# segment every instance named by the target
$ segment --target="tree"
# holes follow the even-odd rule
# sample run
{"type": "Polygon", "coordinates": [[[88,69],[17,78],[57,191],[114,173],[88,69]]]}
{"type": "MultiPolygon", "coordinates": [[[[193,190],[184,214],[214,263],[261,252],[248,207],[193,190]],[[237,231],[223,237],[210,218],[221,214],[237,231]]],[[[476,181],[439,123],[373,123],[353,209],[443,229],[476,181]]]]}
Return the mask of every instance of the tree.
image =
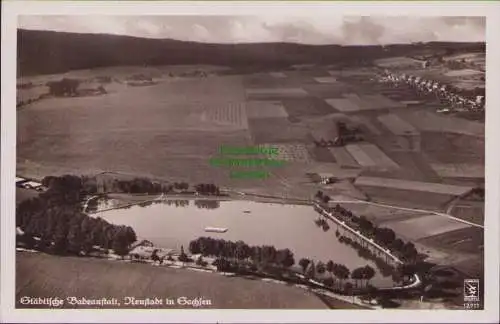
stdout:
{"type": "Polygon", "coordinates": [[[402,252],[404,257],[407,261],[411,261],[411,262],[415,261],[416,257],[418,256],[418,252],[415,247],[413,243],[409,242],[407,242],[403,247],[402,252]]]}
{"type": "Polygon", "coordinates": [[[333,272],[336,278],[337,277],[341,282],[342,284],[343,280],[345,280],[349,278],[350,274],[350,272],[348,268],[345,265],[341,264],[336,264],[335,262],[334,266],[334,270],[333,272]]]}
{"type": "Polygon", "coordinates": [[[326,269],[325,264],[323,262],[319,261],[316,266],[316,269],[317,273],[321,274],[325,273],[326,269]]]}
{"type": "Polygon", "coordinates": [[[392,242],[391,247],[394,251],[401,252],[404,245],[404,243],[401,239],[397,238],[392,242]]]}
{"type": "Polygon", "coordinates": [[[333,287],[334,283],[334,282],[333,278],[329,277],[327,279],[326,277],[323,281],[323,285],[324,284],[329,287],[333,287]]]}
{"type": "Polygon", "coordinates": [[[358,286],[358,282],[363,279],[363,268],[361,267],[354,269],[351,274],[351,278],[355,280],[356,286],[357,288],[358,286]]]}
{"type": "Polygon", "coordinates": [[[248,245],[242,241],[241,240],[236,242],[234,250],[235,258],[238,260],[242,260],[247,259],[250,255],[250,249],[248,245]]]}
{"type": "Polygon", "coordinates": [[[126,231],[124,229],[120,229],[118,233],[114,236],[113,241],[113,246],[112,244],[113,251],[123,259],[125,255],[127,255],[129,251],[129,244],[126,231]]]}
{"type": "Polygon", "coordinates": [[[367,285],[371,279],[375,276],[375,270],[370,266],[368,265],[363,268],[363,279],[367,280],[367,285]]]}
{"type": "Polygon", "coordinates": [[[200,240],[194,240],[189,243],[189,251],[193,254],[197,254],[201,253],[200,240]]]}
{"type": "Polygon", "coordinates": [[[288,268],[294,265],[295,263],[294,257],[292,252],[288,249],[283,249],[285,250],[278,250],[277,253],[277,261],[279,265],[283,267],[288,268]]]}
{"type": "Polygon", "coordinates": [[[301,266],[303,274],[305,274],[306,270],[311,262],[310,260],[306,258],[303,258],[299,260],[299,265],[301,266]]]}
{"type": "Polygon", "coordinates": [[[330,275],[333,275],[334,267],[334,262],[331,260],[329,260],[326,264],[326,271],[330,273],[330,275]]]}
{"type": "Polygon", "coordinates": [[[221,272],[225,272],[229,271],[231,266],[229,261],[221,256],[214,261],[214,265],[217,267],[217,271],[221,272]]]}
{"type": "Polygon", "coordinates": [[[311,261],[308,268],[306,270],[305,276],[309,279],[315,279],[316,275],[316,267],[314,261],[311,261]]]}
{"type": "Polygon", "coordinates": [[[351,295],[352,293],[353,287],[352,283],[348,282],[347,281],[344,285],[344,291],[347,295],[351,295]]]}
{"type": "Polygon", "coordinates": [[[358,221],[361,231],[365,234],[371,234],[374,228],[373,224],[368,220],[367,220],[365,216],[360,216],[358,221]]]}

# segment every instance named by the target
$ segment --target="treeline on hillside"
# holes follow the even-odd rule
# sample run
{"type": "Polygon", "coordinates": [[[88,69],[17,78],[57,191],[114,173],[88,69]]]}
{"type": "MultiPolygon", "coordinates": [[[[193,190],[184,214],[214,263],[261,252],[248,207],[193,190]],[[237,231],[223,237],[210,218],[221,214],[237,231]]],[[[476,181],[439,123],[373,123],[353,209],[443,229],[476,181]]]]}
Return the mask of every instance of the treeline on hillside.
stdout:
{"type": "Polygon", "coordinates": [[[16,211],[16,226],[25,233],[19,238],[19,243],[24,243],[25,246],[60,255],[70,254],[75,255],[87,254],[98,248],[106,250],[113,249],[116,254],[124,256],[128,253],[130,245],[137,240],[136,234],[130,226],[120,226],[111,224],[100,218],[93,218],[83,213],[80,204],[80,200],[85,191],[81,177],[67,175],[62,177],[52,177],[43,180],[49,189],[37,197],[26,200],[19,204],[16,211]]]}
{"type": "Polygon", "coordinates": [[[69,70],[128,65],[173,65],[204,64],[237,67],[267,68],[306,63],[329,64],[350,62],[354,64],[364,60],[370,60],[385,57],[406,55],[410,52],[441,46],[459,49],[482,46],[482,44],[440,43],[411,45],[373,46],[308,45],[287,43],[223,44],[208,44],[167,39],[150,39],[125,36],[96,34],[85,34],[45,31],[39,31],[18,29],[18,76],[67,72],[69,70]]]}

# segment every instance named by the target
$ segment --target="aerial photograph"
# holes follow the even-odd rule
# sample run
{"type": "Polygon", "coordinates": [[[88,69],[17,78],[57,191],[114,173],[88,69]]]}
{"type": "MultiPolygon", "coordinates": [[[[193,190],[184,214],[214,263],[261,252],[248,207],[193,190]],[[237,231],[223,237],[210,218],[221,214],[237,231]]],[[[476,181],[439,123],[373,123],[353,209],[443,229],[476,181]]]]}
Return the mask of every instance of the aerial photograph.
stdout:
{"type": "Polygon", "coordinates": [[[53,309],[327,309],[484,310],[485,87],[486,17],[450,16],[304,16],[176,15],[138,16],[114,15],[20,15],[17,22],[16,147],[15,307],[53,309]]]}

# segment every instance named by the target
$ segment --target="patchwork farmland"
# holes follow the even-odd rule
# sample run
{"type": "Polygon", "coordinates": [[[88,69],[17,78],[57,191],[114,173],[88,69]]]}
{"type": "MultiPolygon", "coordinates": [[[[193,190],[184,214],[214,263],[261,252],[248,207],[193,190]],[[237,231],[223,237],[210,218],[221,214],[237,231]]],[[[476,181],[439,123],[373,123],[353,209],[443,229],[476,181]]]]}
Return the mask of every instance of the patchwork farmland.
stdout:
{"type": "MultiPolygon", "coordinates": [[[[374,81],[377,70],[370,68],[348,68],[336,71],[324,66],[302,66],[292,70],[259,72],[247,74],[205,67],[196,68],[207,73],[207,77],[184,77],[193,67],[121,67],[69,72],[55,76],[35,76],[32,81],[40,85],[33,89],[24,89],[17,94],[21,100],[42,95],[47,91],[42,84],[49,80],[70,77],[93,80],[99,76],[110,75],[111,83],[102,83],[108,93],[99,96],[47,97],[25,105],[17,114],[17,167],[19,175],[37,178],[60,173],[93,174],[105,171],[113,171],[171,181],[185,181],[191,183],[214,183],[227,189],[258,195],[293,198],[309,201],[319,189],[332,197],[331,205],[339,204],[381,226],[393,229],[397,235],[416,244],[421,251],[432,254],[437,262],[462,262],[480,249],[481,226],[484,221],[484,202],[471,203],[460,200],[484,180],[484,124],[454,116],[440,115],[434,112],[435,98],[420,98],[407,89],[396,88],[374,81]],[[230,179],[228,170],[211,166],[208,159],[217,155],[220,145],[235,146],[261,146],[278,148],[277,159],[288,161],[283,168],[276,168],[268,179],[253,181],[230,179]],[[152,74],[156,83],[139,87],[128,87],[125,82],[134,74],[152,74]],[[360,135],[360,140],[336,141],[344,135],[338,122],[345,123],[347,129],[360,135]],[[322,181],[331,178],[333,183],[322,181]]],[[[380,64],[421,64],[415,59],[399,59],[380,64]]]]}

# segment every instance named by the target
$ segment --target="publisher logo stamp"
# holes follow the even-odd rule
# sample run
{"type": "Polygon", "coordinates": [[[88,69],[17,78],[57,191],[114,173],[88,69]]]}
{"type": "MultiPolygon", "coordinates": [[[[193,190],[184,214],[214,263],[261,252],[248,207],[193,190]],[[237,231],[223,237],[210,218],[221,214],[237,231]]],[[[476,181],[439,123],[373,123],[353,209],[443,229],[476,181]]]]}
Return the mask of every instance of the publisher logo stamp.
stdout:
{"type": "Polygon", "coordinates": [[[464,282],[464,302],[476,302],[480,301],[479,294],[479,288],[480,290],[479,283],[479,279],[465,279],[464,282]]]}

